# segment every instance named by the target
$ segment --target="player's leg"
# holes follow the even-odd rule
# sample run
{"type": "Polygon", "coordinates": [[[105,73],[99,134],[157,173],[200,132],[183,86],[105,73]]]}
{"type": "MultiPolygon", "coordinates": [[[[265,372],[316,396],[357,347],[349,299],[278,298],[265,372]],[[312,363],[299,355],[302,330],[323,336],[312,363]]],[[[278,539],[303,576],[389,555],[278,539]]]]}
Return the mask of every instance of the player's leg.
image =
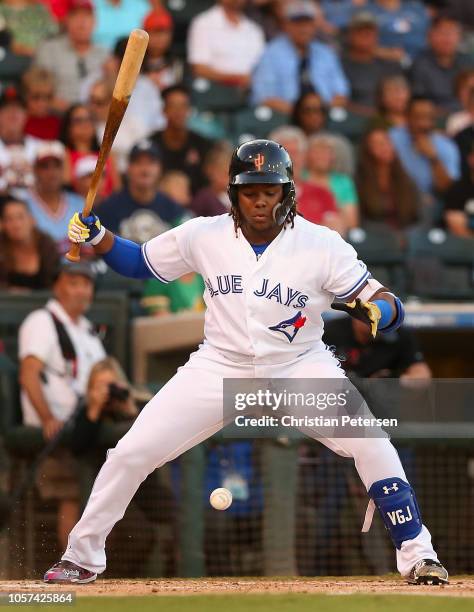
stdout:
{"type": "MultiPolygon", "coordinates": [[[[421,516],[414,491],[408,481],[398,454],[388,437],[348,438],[322,438],[320,433],[315,429],[308,428],[303,430],[307,435],[318,440],[341,456],[353,458],[359,475],[368,492],[370,500],[363,530],[368,530],[375,506],[379,512],[396,548],[397,566],[399,572],[413,582],[423,582],[432,580],[434,583],[447,582],[447,572],[439,563],[436,553],[433,548],[429,531],[422,523],[421,516]],[[434,564],[422,564],[423,560],[431,560],[434,564]]],[[[284,376],[295,378],[316,378],[327,379],[346,378],[337,360],[328,351],[310,357],[286,370],[284,376]]]]}
{"type": "Polygon", "coordinates": [[[87,505],[80,520],[70,533],[67,549],[62,558],[94,573],[103,572],[106,565],[105,540],[115,523],[122,518],[128,505],[139,486],[154,469],[173,459],[219,430],[222,426],[222,381],[223,377],[248,376],[245,368],[216,357],[215,353],[206,349],[198,351],[191,358],[143,409],[130,429],[114,448],[108,451],[107,458],[96,479],[87,505]]]}

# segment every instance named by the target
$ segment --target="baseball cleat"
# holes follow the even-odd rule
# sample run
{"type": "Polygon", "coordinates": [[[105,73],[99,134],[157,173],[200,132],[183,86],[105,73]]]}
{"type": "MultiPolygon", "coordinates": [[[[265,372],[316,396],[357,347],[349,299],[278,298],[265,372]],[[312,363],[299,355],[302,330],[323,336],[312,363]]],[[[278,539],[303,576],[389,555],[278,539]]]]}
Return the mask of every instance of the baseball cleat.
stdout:
{"type": "Polygon", "coordinates": [[[72,562],[65,560],[61,560],[46,572],[44,576],[44,582],[52,584],[66,584],[70,583],[79,584],[84,584],[92,582],[97,578],[97,574],[81,567],[72,562]]]}
{"type": "Polygon", "coordinates": [[[437,585],[448,584],[448,572],[440,563],[431,559],[424,559],[417,562],[411,571],[407,578],[408,583],[411,584],[437,585]]]}

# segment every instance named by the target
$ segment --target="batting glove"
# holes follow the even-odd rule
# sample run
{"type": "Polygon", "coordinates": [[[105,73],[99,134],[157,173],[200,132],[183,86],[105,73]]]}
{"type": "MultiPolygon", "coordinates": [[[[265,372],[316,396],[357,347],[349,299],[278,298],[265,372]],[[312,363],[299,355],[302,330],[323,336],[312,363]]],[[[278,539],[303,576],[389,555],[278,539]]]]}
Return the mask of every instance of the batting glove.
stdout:
{"type": "Polygon", "coordinates": [[[80,213],[75,213],[68,223],[68,237],[71,242],[76,243],[82,243],[86,242],[92,245],[97,245],[101,241],[105,234],[105,227],[102,226],[98,217],[94,214],[85,217],[80,213]]]}
{"type": "Polygon", "coordinates": [[[358,297],[355,300],[349,303],[336,302],[331,305],[332,309],[345,312],[368,325],[370,327],[372,336],[375,338],[378,329],[378,325],[381,317],[381,312],[378,306],[372,302],[362,302],[358,297]]]}

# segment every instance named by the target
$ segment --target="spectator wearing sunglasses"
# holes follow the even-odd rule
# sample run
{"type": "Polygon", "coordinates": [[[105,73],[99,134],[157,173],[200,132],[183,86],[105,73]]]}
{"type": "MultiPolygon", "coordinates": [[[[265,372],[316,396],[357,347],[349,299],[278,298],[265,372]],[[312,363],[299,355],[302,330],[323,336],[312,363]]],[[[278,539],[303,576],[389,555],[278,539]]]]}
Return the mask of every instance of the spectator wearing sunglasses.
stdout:
{"type": "MultiPolygon", "coordinates": [[[[299,97],[293,108],[292,123],[301,129],[308,138],[315,135],[324,134],[330,132],[327,126],[328,118],[328,110],[321,96],[315,92],[308,92],[299,97]]],[[[355,170],[355,166],[353,146],[347,138],[338,134],[331,133],[331,137],[334,149],[334,162],[333,171],[344,174],[353,175],[355,170]]]]}
{"type": "Polygon", "coordinates": [[[55,94],[55,85],[53,75],[47,70],[34,65],[23,76],[22,82],[27,113],[27,119],[24,133],[42,140],[57,140],[60,128],[60,117],[54,112],[52,107],[55,94]]]}

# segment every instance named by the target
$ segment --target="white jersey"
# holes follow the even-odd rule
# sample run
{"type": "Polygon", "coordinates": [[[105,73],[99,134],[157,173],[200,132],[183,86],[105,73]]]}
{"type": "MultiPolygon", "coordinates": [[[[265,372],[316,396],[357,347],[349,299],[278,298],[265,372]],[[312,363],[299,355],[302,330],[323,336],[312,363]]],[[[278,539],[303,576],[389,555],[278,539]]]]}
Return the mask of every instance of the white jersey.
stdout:
{"type": "Polygon", "coordinates": [[[328,310],[335,296],[345,302],[357,294],[370,276],[365,264],[358,259],[355,250],[336,232],[309,222],[297,215],[293,230],[287,225],[258,258],[240,229],[236,238],[232,217],[226,214],[220,216],[195,218],[145,243],[142,248],[145,261],[155,276],[163,282],[171,281],[192,270],[202,275],[206,286],[204,297],[207,307],[205,319],[205,341],[234,361],[258,364],[286,363],[312,350],[324,350],[322,313],[328,310]]]}

